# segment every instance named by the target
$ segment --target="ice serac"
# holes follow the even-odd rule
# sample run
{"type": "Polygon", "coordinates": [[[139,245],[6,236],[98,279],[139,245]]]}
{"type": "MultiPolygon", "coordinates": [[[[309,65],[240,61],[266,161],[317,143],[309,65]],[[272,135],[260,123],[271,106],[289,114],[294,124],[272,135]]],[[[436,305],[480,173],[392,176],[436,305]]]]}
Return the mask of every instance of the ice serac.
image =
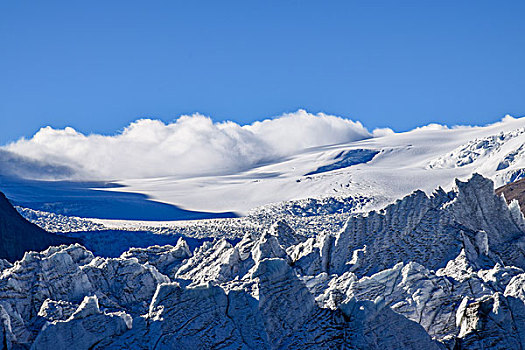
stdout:
{"type": "Polygon", "coordinates": [[[521,274],[514,276],[506,286],[505,290],[504,292],[505,296],[510,296],[515,297],[521,299],[525,304],[525,273],[521,273],[521,274]]]}
{"type": "Polygon", "coordinates": [[[492,182],[475,174],[468,182],[456,182],[456,188],[448,193],[438,188],[430,197],[420,190],[378,211],[353,215],[340,233],[304,236],[281,220],[256,230],[247,230],[237,243],[222,238],[204,242],[192,252],[182,238],[173,246],[156,246],[130,249],[118,258],[97,257],[80,245],[51,247],[41,252],[30,252],[13,264],[0,259],[0,332],[6,348],[165,349],[305,349],[525,349],[525,321],[524,222],[522,214],[494,193],[492,182]]]}
{"type": "Polygon", "coordinates": [[[212,281],[221,282],[225,282],[239,275],[243,267],[238,250],[230,243],[223,238],[214,242],[205,242],[201,247],[197,248],[192,257],[186,260],[178,270],[175,276],[177,278],[192,281],[196,284],[206,283],[212,281]]]}
{"type": "Polygon", "coordinates": [[[450,210],[454,217],[456,223],[467,228],[465,232],[472,243],[481,254],[487,255],[495,260],[500,259],[506,264],[525,268],[525,235],[523,230],[525,226],[523,216],[515,216],[502,197],[494,194],[494,186],[492,181],[478,174],[474,174],[468,182],[456,181],[458,192],[457,198],[450,205],[450,210]],[[496,256],[491,256],[490,251],[496,256]]]}
{"type": "Polygon", "coordinates": [[[45,324],[30,349],[38,350],[50,349],[65,350],[74,348],[79,349],[91,349],[96,348],[101,349],[110,344],[112,339],[123,333],[132,327],[132,320],[131,316],[123,312],[107,313],[102,312],[99,308],[98,301],[96,296],[85,297],[83,301],[69,318],[63,321],[52,321],[45,324]]]}
{"type": "Polygon", "coordinates": [[[149,264],[156,267],[158,271],[167,276],[173,277],[184,260],[193,256],[186,241],[181,236],[175,246],[170,245],[162,246],[157,245],[146,248],[132,248],[122,254],[121,258],[126,259],[135,258],[142,264],[149,264]]]}
{"type": "Polygon", "coordinates": [[[334,307],[351,299],[374,301],[378,304],[390,309],[412,321],[419,323],[431,336],[442,339],[454,331],[454,315],[456,304],[460,304],[454,293],[454,284],[446,278],[437,276],[418,263],[398,264],[392,268],[382,271],[371,276],[358,279],[351,272],[331,279],[327,288],[320,293],[316,300],[330,307],[334,307]]]}
{"type": "Polygon", "coordinates": [[[301,236],[303,235],[296,233],[284,220],[280,220],[272,225],[269,231],[269,235],[275,236],[280,246],[284,249],[286,249],[292,246],[305,241],[307,237],[301,236]]]}
{"type": "Polygon", "coordinates": [[[474,301],[465,299],[458,310],[457,319],[457,324],[460,328],[456,343],[456,347],[460,349],[523,349],[525,346],[525,306],[522,301],[511,297],[505,297],[500,293],[496,293],[474,301]]]}
{"type": "Polygon", "coordinates": [[[157,349],[167,349],[177,346],[181,348],[217,348],[243,348],[243,343],[241,335],[235,324],[228,314],[229,301],[225,291],[219,287],[210,285],[203,285],[191,288],[184,288],[175,283],[160,285],[153,299],[147,318],[151,320],[148,333],[151,338],[151,342],[157,349]]]}
{"type": "MultiPolygon", "coordinates": [[[[441,168],[454,168],[463,167],[490,158],[500,152],[503,147],[512,140],[521,137],[525,132],[525,128],[521,128],[506,132],[501,132],[497,134],[475,139],[468,142],[458,147],[451,152],[440,156],[428,163],[428,168],[432,169],[441,168]]],[[[501,170],[509,167],[519,156],[523,154],[523,147],[521,147],[503,156],[504,157],[497,166],[497,170],[501,170]]]]}
{"type": "Polygon", "coordinates": [[[127,259],[106,259],[97,257],[88,264],[81,267],[82,271],[87,277],[93,287],[95,287],[94,291],[100,296],[100,302],[109,309],[122,309],[127,310],[135,314],[139,314],[145,312],[154,293],[158,284],[168,282],[168,278],[160,273],[153,267],[149,265],[141,265],[135,258],[127,259]]]}
{"type": "Polygon", "coordinates": [[[370,301],[358,301],[352,299],[341,305],[341,309],[349,319],[349,325],[348,330],[349,338],[346,343],[351,344],[357,349],[421,349],[438,350],[443,348],[438,342],[434,342],[421,326],[394,312],[389,308],[370,301]]]}
{"type": "Polygon", "coordinates": [[[78,242],[78,240],[71,238],[50,233],[31,223],[24,219],[12,206],[4,194],[0,192],[0,258],[8,260],[12,262],[22,258],[25,252],[32,251],[41,251],[53,245],[68,244],[72,244],[78,242]]]}
{"type": "MultiPolygon", "coordinates": [[[[142,265],[135,259],[111,259],[95,258],[92,253],[79,245],[51,247],[41,253],[33,252],[27,253],[22,260],[16,262],[13,266],[2,271],[0,278],[0,310],[4,311],[5,324],[4,329],[7,338],[16,344],[27,347],[33,343],[45,321],[51,322],[68,321],[76,311],[72,313],[89,296],[96,296],[96,305],[102,307],[105,313],[125,313],[137,316],[147,311],[158,284],[169,282],[168,278],[160,273],[151,265],[142,265]]],[[[61,323],[58,330],[52,332],[58,332],[69,327],[61,323]]],[[[99,316],[96,324],[100,324],[105,317],[99,316]]],[[[94,301],[90,301],[90,309],[93,309],[94,301]]]]}
{"type": "Polygon", "coordinates": [[[315,300],[304,283],[299,280],[291,268],[282,259],[269,259],[262,262],[253,276],[259,279],[259,304],[265,319],[266,327],[270,332],[273,348],[324,348],[391,349],[418,349],[422,348],[439,349],[438,343],[433,341],[421,326],[394,312],[387,307],[373,302],[359,301],[351,299],[333,309],[321,307],[315,300]]]}
{"type": "Polygon", "coordinates": [[[328,349],[341,347],[344,343],[345,322],[341,313],[326,309],[319,308],[314,299],[305,286],[297,277],[285,260],[281,259],[268,259],[262,261],[256,268],[252,275],[257,281],[259,306],[270,341],[272,348],[292,348],[297,349],[307,347],[324,348],[328,349]]]}
{"type": "Polygon", "coordinates": [[[260,235],[256,236],[249,233],[245,235],[241,241],[234,246],[223,238],[212,242],[205,242],[201,247],[197,248],[192,257],[183,262],[174,276],[179,279],[190,280],[195,284],[213,281],[222,283],[237,278],[243,277],[255,264],[264,259],[273,258],[289,259],[287,252],[287,248],[293,249],[294,245],[305,241],[307,237],[297,234],[285,221],[278,221],[260,235]]]}
{"type": "Polygon", "coordinates": [[[418,191],[381,210],[353,216],[348,221],[343,231],[338,234],[330,250],[330,261],[327,272],[340,274],[346,271],[352,271],[359,275],[369,275],[390,267],[399,262],[415,261],[431,269],[437,269],[445,266],[447,262],[455,258],[463,248],[482,267],[492,266],[497,262],[524,268],[525,264],[525,238],[523,217],[515,215],[500,196],[494,194],[492,181],[476,174],[467,182],[456,181],[457,188],[449,193],[437,189],[429,198],[423,191],[418,191]]]}
{"type": "Polygon", "coordinates": [[[309,348],[328,349],[350,347],[365,349],[397,349],[401,343],[408,349],[416,349],[422,346],[431,349],[439,349],[438,344],[431,339],[421,326],[389,310],[369,302],[366,311],[360,307],[334,310],[320,307],[313,296],[284,259],[275,258],[260,260],[238,285],[227,292],[219,286],[205,284],[192,287],[183,287],[176,283],[160,284],[147,314],[145,330],[135,330],[142,340],[159,349],[166,349],[175,347],[190,348],[285,349],[300,349],[309,348]],[[392,322],[398,322],[400,328],[388,332],[392,322]],[[383,330],[390,336],[384,338],[379,336],[383,330]],[[399,332],[402,327],[406,332],[399,332]]]}

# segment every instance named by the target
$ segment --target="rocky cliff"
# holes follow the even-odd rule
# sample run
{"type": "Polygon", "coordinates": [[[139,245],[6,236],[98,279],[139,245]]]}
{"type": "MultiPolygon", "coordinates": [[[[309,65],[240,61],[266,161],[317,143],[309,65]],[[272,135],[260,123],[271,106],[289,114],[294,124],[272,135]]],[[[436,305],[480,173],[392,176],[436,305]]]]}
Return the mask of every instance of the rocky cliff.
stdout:
{"type": "Polygon", "coordinates": [[[12,262],[23,257],[24,253],[28,251],[41,251],[53,245],[68,244],[72,244],[79,241],[74,239],[50,233],[31,223],[24,219],[12,206],[7,199],[4,194],[0,192],[0,258],[8,260],[12,262]]]}

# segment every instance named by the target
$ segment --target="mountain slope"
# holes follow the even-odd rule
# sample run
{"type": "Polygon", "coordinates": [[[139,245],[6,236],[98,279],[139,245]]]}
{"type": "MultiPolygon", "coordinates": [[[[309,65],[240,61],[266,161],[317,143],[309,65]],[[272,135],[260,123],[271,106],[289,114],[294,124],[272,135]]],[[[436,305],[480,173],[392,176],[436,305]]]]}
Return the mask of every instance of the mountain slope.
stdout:
{"type": "MultiPolygon", "coordinates": [[[[260,206],[279,202],[311,198],[344,197],[365,198],[370,204],[363,211],[381,207],[418,189],[428,193],[440,186],[447,190],[453,187],[455,177],[464,180],[476,172],[493,180],[499,186],[525,177],[525,118],[506,117],[502,121],[486,126],[463,126],[451,127],[431,125],[400,133],[388,133],[381,136],[296,150],[286,155],[270,157],[265,160],[226,172],[218,168],[212,172],[198,173],[159,172],[157,177],[135,177],[120,173],[118,177],[100,178],[94,175],[84,175],[83,182],[31,180],[15,177],[25,172],[28,177],[39,169],[31,163],[15,162],[9,176],[0,174],[0,184],[8,198],[18,205],[33,209],[80,217],[131,220],[185,220],[243,215],[260,206]]],[[[143,162],[138,157],[133,162],[143,162]]],[[[152,138],[151,143],[161,142],[152,138]]]]}
{"type": "Polygon", "coordinates": [[[25,220],[12,206],[7,199],[4,194],[0,192],[0,258],[12,261],[22,258],[25,252],[33,250],[38,251],[43,250],[52,245],[69,244],[77,242],[77,240],[70,238],[53,234],[45,231],[39,227],[25,220]]]}
{"type": "Polygon", "coordinates": [[[427,193],[440,186],[447,190],[453,187],[455,178],[466,180],[475,172],[492,179],[499,186],[508,183],[525,176],[525,152],[522,146],[525,142],[525,118],[509,118],[500,122],[480,127],[461,126],[449,128],[444,126],[432,125],[401,133],[397,133],[351,142],[305,149],[285,158],[273,159],[264,164],[240,173],[198,176],[166,176],[155,178],[118,179],[118,183],[124,185],[111,191],[142,193],[158,201],[178,205],[185,209],[216,212],[231,211],[244,214],[256,207],[270,203],[300,199],[336,196],[360,196],[379,199],[376,203],[379,207],[419,189],[427,193]]]}
{"type": "Polygon", "coordinates": [[[520,206],[521,211],[525,214],[525,179],[521,179],[516,181],[500,187],[496,189],[496,194],[500,195],[503,194],[508,204],[514,200],[517,200],[520,206]]]}

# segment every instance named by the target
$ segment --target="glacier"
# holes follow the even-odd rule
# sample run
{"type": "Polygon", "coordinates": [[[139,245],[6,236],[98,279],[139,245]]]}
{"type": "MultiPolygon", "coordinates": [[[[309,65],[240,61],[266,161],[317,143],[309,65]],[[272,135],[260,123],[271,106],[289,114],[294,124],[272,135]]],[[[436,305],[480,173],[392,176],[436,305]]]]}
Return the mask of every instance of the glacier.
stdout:
{"type": "MultiPolygon", "coordinates": [[[[328,138],[310,145],[310,140],[301,138],[295,141],[305,145],[279,155],[267,156],[262,160],[228,171],[219,164],[204,172],[191,168],[191,174],[183,173],[168,157],[171,151],[177,154],[179,149],[163,150],[161,139],[148,139],[147,155],[133,157],[123,168],[132,168],[123,173],[120,166],[117,172],[86,174],[81,178],[76,178],[79,174],[45,162],[53,159],[62,165],[71,163],[60,147],[51,158],[39,157],[41,146],[22,147],[25,141],[0,148],[0,163],[5,164],[0,171],[0,188],[16,205],[34,210],[84,218],[105,219],[109,223],[120,220],[135,221],[166,221],[244,217],[257,208],[282,203],[335,198],[340,201],[350,197],[366,199],[369,205],[361,207],[364,212],[382,207],[419,189],[428,194],[440,186],[448,192],[454,185],[454,178],[465,180],[475,172],[492,179],[498,187],[525,177],[525,118],[514,118],[507,116],[499,122],[484,126],[452,126],[429,125],[405,132],[370,134],[366,137],[352,138],[328,138]],[[157,165],[148,167],[139,164],[150,161],[157,165]],[[58,181],[48,181],[53,173],[58,181]],[[159,149],[159,154],[150,151],[159,149]]],[[[265,152],[264,144],[245,150],[254,153],[265,152]]],[[[203,161],[186,146],[187,158],[203,161]]],[[[118,158],[108,164],[105,157],[104,165],[112,167],[123,160],[118,158]]],[[[49,142],[54,142],[58,132],[49,134],[49,142]]],[[[88,143],[85,150],[96,147],[97,143],[88,143]]],[[[284,136],[276,141],[288,143],[284,136]]],[[[208,167],[220,158],[214,157],[208,167]]],[[[78,166],[83,170],[81,158],[78,166]]],[[[95,153],[88,153],[91,160],[95,153]]],[[[239,156],[238,162],[245,158],[239,156]]]]}
{"type": "MultiPolygon", "coordinates": [[[[0,262],[0,313],[3,349],[187,349],[314,349],[521,349],[525,347],[525,220],[520,207],[521,181],[497,190],[493,188],[521,179],[525,174],[525,119],[504,118],[501,122],[482,127],[459,127],[427,126],[404,133],[388,133],[345,143],[308,148],[233,174],[122,179],[94,182],[44,181],[19,178],[13,170],[0,174],[0,185],[23,218],[54,234],[54,240],[24,249],[0,262]],[[132,207],[111,208],[129,200],[133,198],[132,207]],[[107,202],[103,207],[96,204],[102,198],[107,202]]],[[[27,165],[28,169],[54,171],[44,164],[17,157],[12,166],[27,165]]],[[[7,215],[23,220],[8,204],[7,215]]],[[[13,238],[21,230],[12,230],[13,238]]]]}
{"type": "Polygon", "coordinates": [[[432,194],[416,191],[382,208],[365,212],[323,213],[309,230],[291,219],[312,220],[313,215],[267,216],[257,222],[253,219],[224,219],[214,238],[191,246],[183,236],[171,245],[130,248],[117,257],[98,256],[79,244],[53,246],[44,251],[26,253],[22,259],[12,263],[1,259],[0,292],[0,313],[4,348],[59,349],[262,349],[334,349],[519,349],[525,347],[525,220],[515,201],[508,206],[503,197],[495,194],[493,181],[475,173],[468,181],[456,180],[454,188],[448,192],[438,187],[432,194]],[[241,239],[229,240],[218,231],[227,231],[229,222],[237,227],[233,229],[241,239]],[[317,231],[323,221],[327,226],[332,220],[344,222],[324,231],[317,231]]]}

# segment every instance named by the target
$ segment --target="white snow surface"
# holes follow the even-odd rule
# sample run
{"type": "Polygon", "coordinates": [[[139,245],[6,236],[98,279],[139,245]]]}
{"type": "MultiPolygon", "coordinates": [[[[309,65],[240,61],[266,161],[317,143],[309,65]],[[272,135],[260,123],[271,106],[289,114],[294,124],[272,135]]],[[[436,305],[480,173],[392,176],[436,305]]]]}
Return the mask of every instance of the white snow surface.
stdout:
{"type": "Polygon", "coordinates": [[[171,204],[186,210],[215,213],[232,212],[245,215],[255,208],[284,201],[329,197],[360,197],[370,199],[374,205],[362,209],[378,208],[417,189],[429,193],[439,186],[449,191],[455,178],[465,179],[476,172],[492,179],[499,186],[525,176],[525,118],[505,117],[499,122],[485,126],[445,126],[433,124],[402,133],[384,132],[368,132],[361,124],[337,117],[300,111],[243,127],[233,123],[214,123],[208,118],[199,115],[183,117],[171,124],[148,120],[142,120],[132,124],[119,134],[111,136],[81,134],[72,129],[59,130],[44,128],[31,139],[23,139],[1,148],[3,153],[10,152],[5,169],[18,176],[28,177],[57,172],[57,178],[110,181],[124,186],[99,190],[143,194],[153,201],[171,204]],[[68,171],[59,170],[70,166],[68,171]]]}
{"type": "Polygon", "coordinates": [[[231,211],[244,214],[257,207],[282,201],[333,196],[361,196],[374,199],[378,207],[419,189],[428,193],[440,186],[448,190],[453,186],[455,178],[466,179],[476,172],[493,179],[497,187],[525,176],[525,118],[514,118],[507,116],[502,121],[484,127],[459,126],[450,128],[438,125],[431,125],[403,133],[389,133],[383,136],[333,145],[312,147],[285,157],[269,161],[263,165],[233,174],[193,176],[168,176],[151,178],[121,179],[116,182],[125,186],[111,190],[144,194],[156,201],[174,204],[185,209],[209,212],[220,212],[231,211]],[[350,153],[357,150],[378,151],[371,161],[360,163],[358,158],[353,165],[306,176],[323,166],[336,165],[342,153],[350,153]]]}

